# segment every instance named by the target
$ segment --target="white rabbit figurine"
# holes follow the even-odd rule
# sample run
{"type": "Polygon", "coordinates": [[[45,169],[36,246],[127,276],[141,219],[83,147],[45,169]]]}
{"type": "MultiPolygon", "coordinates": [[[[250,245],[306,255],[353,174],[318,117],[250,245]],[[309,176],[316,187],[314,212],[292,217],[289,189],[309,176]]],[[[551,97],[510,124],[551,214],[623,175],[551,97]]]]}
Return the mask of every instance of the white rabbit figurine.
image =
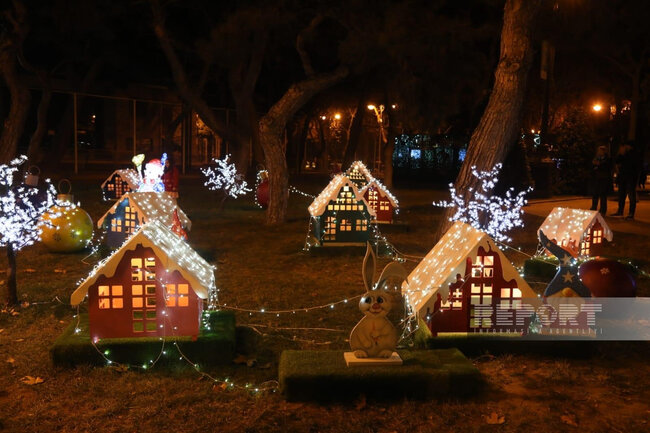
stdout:
{"type": "Polygon", "coordinates": [[[350,336],[350,346],[356,358],[389,358],[395,350],[398,342],[398,333],[394,326],[386,317],[393,304],[393,296],[383,288],[388,278],[398,278],[403,281],[406,276],[406,272],[402,265],[394,262],[387,265],[382,272],[376,284],[373,284],[376,259],[373,251],[368,243],[362,270],[363,277],[367,292],[360,300],[359,307],[364,316],[354,328],[350,336]]]}
{"type": "Polygon", "coordinates": [[[392,306],[391,296],[383,290],[371,290],[362,297],[358,307],[364,315],[364,316],[354,328],[351,333],[350,338],[350,345],[352,350],[357,358],[389,358],[395,350],[398,342],[398,335],[397,331],[393,325],[386,317],[392,306]]]}

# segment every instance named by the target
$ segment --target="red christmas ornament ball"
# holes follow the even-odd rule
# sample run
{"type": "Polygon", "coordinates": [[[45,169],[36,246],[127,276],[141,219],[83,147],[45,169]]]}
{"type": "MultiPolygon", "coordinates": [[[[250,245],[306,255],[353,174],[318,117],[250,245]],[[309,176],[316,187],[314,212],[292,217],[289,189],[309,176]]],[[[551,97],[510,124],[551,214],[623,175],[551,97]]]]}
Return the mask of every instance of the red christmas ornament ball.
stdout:
{"type": "Polygon", "coordinates": [[[269,184],[268,180],[264,180],[259,183],[257,187],[256,194],[257,203],[264,208],[268,207],[269,199],[269,184]]]}
{"type": "Polygon", "coordinates": [[[593,297],[636,297],[636,283],[635,278],[630,268],[624,264],[618,261],[604,258],[594,258],[581,264],[579,268],[579,276],[583,283],[590,291],[593,297]]]}

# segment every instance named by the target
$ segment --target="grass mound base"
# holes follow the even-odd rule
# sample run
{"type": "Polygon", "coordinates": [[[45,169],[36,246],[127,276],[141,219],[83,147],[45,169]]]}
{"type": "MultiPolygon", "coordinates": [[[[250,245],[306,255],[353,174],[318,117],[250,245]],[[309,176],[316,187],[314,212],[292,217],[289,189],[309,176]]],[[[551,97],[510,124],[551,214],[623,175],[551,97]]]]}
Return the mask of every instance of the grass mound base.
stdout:
{"type": "Polygon", "coordinates": [[[279,366],[279,376],[280,390],[288,401],[314,400],[323,402],[334,401],[351,401],[363,394],[370,400],[397,400],[402,398],[427,399],[436,399],[448,396],[462,396],[469,395],[481,385],[481,378],[478,369],[457,349],[448,349],[424,351],[398,351],[404,362],[402,366],[386,366],[346,367],[342,351],[284,351],[281,356],[279,366]]]}
{"type": "Polygon", "coordinates": [[[94,347],[91,341],[87,314],[80,314],[79,322],[72,322],[56,340],[50,350],[52,361],[55,366],[68,367],[85,364],[96,365],[107,365],[107,358],[116,363],[135,365],[146,365],[157,359],[156,365],[171,366],[187,365],[187,361],[179,359],[182,353],[192,362],[202,366],[229,363],[233,359],[235,351],[235,315],[229,311],[214,311],[204,313],[207,317],[208,329],[202,328],[197,339],[192,341],[191,337],[168,337],[162,340],[158,337],[107,339],[99,340],[94,347]]]}

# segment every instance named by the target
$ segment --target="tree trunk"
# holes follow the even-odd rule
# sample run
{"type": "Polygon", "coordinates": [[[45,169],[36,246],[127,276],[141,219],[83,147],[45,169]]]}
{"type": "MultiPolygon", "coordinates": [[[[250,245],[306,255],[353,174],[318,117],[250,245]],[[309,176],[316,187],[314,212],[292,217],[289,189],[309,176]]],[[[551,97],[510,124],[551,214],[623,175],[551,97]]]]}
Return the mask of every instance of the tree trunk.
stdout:
{"type": "Polygon", "coordinates": [[[6,300],[8,305],[12,306],[18,304],[17,290],[16,267],[16,257],[15,252],[11,244],[8,244],[6,248],[7,248],[7,255],[9,268],[7,274],[7,295],[6,300]]]}
{"type": "Polygon", "coordinates": [[[48,112],[52,96],[52,92],[50,88],[44,88],[41,97],[37,111],[37,127],[31,138],[29,145],[27,154],[30,161],[37,164],[41,163],[42,157],[41,146],[47,130],[47,122],[48,112]]]}
{"type": "Polygon", "coordinates": [[[0,137],[0,163],[6,163],[15,157],[19,141],[24,131],[30,103],[30,92],[18,75],[16,69],[17,60],[13,47],[6,47],[0,54],[0,71],[9,90],[11,99],[11,104],[8,116],[4,122],[2,134],[0,137]]]}
{"type": "MultiPolygon", "coordinates": [[[[525,96],[527,76],[532,62],[532,43],[531,36],[534,19],[540,7],[541,0],[506,0],[501,37],[501,50],[499,63],[496,70],[494,86],[486,108],[478,125],[471,137],[464,162],[455,183],[456,190],[465,197],[467,202],[470,197],[467,193],[471,189],[477,190],[479,183],[472,174],[473,167],[480,171],[492,169],[496,163],[503,162],[510,148],[515,144],[520,125],[523,101],[525,96]]],[[[450,219],[455,212],[455,208],[447,208],[438,228],[438,238],[442,236],[451,225],[450,219]]]]}
{"type": "Polygon", "coordinates": [[[639,111],[641,78],[643,66],[643,64],[640,64],[635,71],[632,82],[632,93],[631,108],[627,139],[631,141],[635,141],[636,137],[637,127],[639,111]]]}
{"type": "Polygon", "coordinates": [[[348,135],[348,141],[343,159],[343,165],[342,170],[345,170],[354,162],[356,150],[363,130],[363,119],[366,108],[366,96],[365,89],[363,87],[357,104],[356,113],[351,123],[348,135]]]}
{"type": "Polygon", "coordinates": [[[284,144],[284,131],[289,120],[295,113],[317,93],[343,79],[348,73],[348,69],[342,67],[331,73],[313,76],[291,86],[283,96],[269,110],[260,120],[259,124],[260,138],[260,143],[264,152],[266,164],[269,174],[269,205],[267,211],[267,224],[272,225],[280,224],[285,222],[288,199],[288,174],[284,144]]]}
{"type": "Polygon", "coordinates": [[[383,147],[384,173],[383,183],[389,190],[393,188],[393,163],[394,141],[389,136],[387,142],[383,147]]]}

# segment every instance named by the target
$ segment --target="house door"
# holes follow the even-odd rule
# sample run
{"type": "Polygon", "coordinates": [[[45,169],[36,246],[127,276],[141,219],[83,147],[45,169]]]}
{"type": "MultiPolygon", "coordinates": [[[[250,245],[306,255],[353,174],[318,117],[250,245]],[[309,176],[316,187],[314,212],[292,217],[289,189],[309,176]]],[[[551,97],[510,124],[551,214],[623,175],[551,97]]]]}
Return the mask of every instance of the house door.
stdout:
{"type": "Polygon", "coordinates": [[[145,334],[149,333],[154,336],[158,330],[156,288],[157,287],[155,275],[155,257],[144,258],[131,258],[132,278],[131,290],[132,300],[132,330],[134,334],[145,334]]]}

